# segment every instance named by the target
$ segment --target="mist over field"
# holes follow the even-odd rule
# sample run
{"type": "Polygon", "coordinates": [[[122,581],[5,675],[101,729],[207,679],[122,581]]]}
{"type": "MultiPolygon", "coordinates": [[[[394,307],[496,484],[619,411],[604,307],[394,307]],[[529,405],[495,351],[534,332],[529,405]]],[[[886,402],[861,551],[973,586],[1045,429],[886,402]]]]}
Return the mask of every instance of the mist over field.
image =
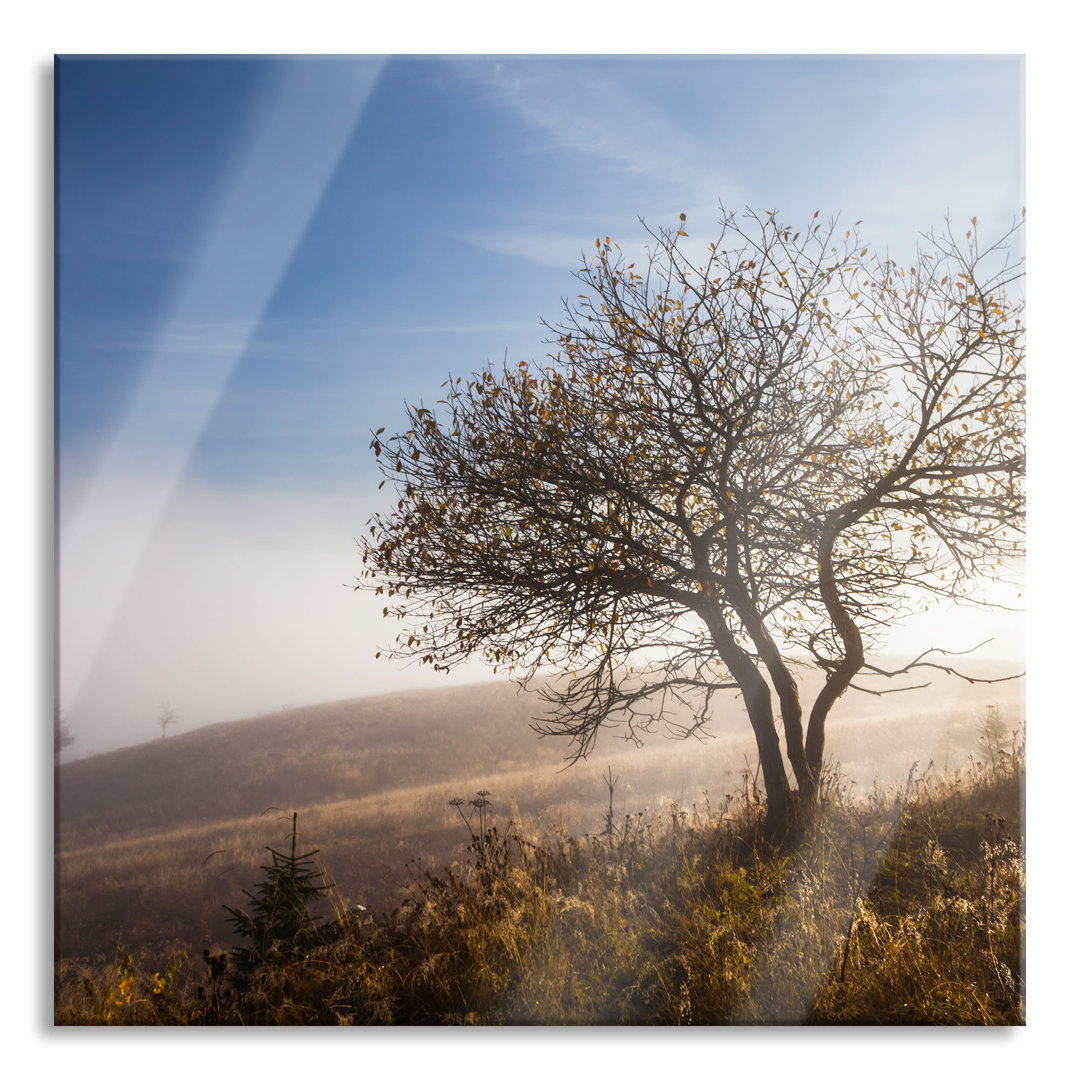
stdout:
{"type": "Polygon", "coordinates": [[[242,495],[189,486],[182,488],[132,568],[110,556],[114,538],[131,527],[125,510],[145,495],[138,484],[117,493],[115,508],[99,531],[100,555],[96,574],[84,575],[60,560],[66,614],[58,650],[63,712],[75,741],[63,754],[67,761],[154,738],[159,707],[166,701],[178,714],[172,734],[246,715],[415,686],[440,687],[481,679],[485,670],[478,665],[448,679],[373,661],[392,630],[381,618],[375,598],[352,590],[359,563],[352,540],[370,511],[364,500],[255,492],[242,495]],[[111,620],[103,623],[98,614],[106,605],[93,603],[96,594],[119,585],[123,592],[111,620]]]}
{"type": "MultiPolygon", "coordinates": [[[[504,681],[478,662],[446,675],[374,658],[400,627],[381,618],[381,601],[370,594],[351,590],[360,565],[352,540],[376,505],[371,498],[249,492],[243,494],[184,484],[132,567],[115,564],[113,539],[130,528],[128,508],[146,494],[135,482],[117,493],[114,506],[99,528],[100,559],[95,574],[81,575],[61,560],[65,610],[59,653],[62,708],[75,742],[62,753],[66,761],[160,737],[155,721],[164,702],[178,715],[172,735],[210,724],[285,708],[411,688],[435,691],[480,680],[504,681]],[[119,584],[124,588],[112,619],[103,624],[97,613],[108,606],[92,602],[96,593],[119,584]]],[[[898,624],[890,640],[894,654],[912,656],[931,645],[964,651],[992,637],[993,641],[974,654],[976,661],[1024,657],[1024,615],[941,608],[898,624]]],[[[1004,604],[1019,603],[1015,593],[1002,586],[994,594],[1004,604]]]]}

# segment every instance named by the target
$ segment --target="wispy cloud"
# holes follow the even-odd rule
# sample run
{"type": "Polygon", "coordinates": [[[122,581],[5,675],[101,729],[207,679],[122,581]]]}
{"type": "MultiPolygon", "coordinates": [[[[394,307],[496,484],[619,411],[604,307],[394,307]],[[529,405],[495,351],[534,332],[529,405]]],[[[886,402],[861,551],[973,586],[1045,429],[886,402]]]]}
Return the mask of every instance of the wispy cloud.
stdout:
{"type": "MultiPolygon", "coordinates": [[[[487,83],[491,93],[531,124],[542,130],[557,148],[602,159],[609,167],[650,178],[670,190],[673,179],[703,177],[714,173],[718,164],[715,149],[686,127],[672,112],[663,110],[641,93],[633,68],[617,59],[598,59],[591,68],[552,61],[497,63],[472,69],[487,83]]],[[[711,188],[724,178],[710,175],[711,188]]]]}
{"type": "Polygon", "coordinates": [[[548,229],[535,222],[517,227],[485,228],[454,232],[454,238],[489,252],[523,259],[536,265],[550,268],[572,270],[581,265],[582,253],[588,254],[583,239],[587,232],[567,231],[561,232],[554,228],[548,229]]]}
{"type": "MultiPolygon", "coordinates": [[[[101,340],[93,346],[100,351],[178,356],[237,357],[248,351],[262,356],[297,357],[299,350],[310,351],[314,343],[335,342],[336,349],[329,353],[322,351],[319,355],[332,357],[349,348],[349,343],[367,337],[403,338],[432,335],[517,334],[535,331],[538,321],[496,319],[459,322],[444,320],[427,323],[414,319],[380,323],[354,319],[330,318],[298,318],[294,319],[262,319],[255,323],[227,320],[184,324],[174,323],[161,333],[150,327],[101,340]]],[[[565,260],[554,264],[566,268],[565,260]]]]}
{"type": "Polygon", "coordinates": [[[492,100],[508,109],[539,136],[533,152],[563,158],[582,200],[573,213],[549,214],[535,206],[523,208],[518,219],[454,234],[456,238],[495,253],[515,256],[544,267],[575,269],[600,230],[630,229],[639,216],[652,223],[670,224],[683,212],[700,221],[715,218],[718,196],[739,203],[743,191],[733,171],[725,166],[720,142],[686,125],[678,111],[679,94],[668,98],[669,109],[660,108],[634,76],[635,68],[616,59],[599,59],[591,67],[579,62],[548,60],[462,64],[462,72],[481,85],[492,100]]]}
{"type": "Polygon", "coordinates": [[[94,348],[101,351],[164,355],[184,354],[235,357],[247,348],[256,330],[265,327],[265,321],[245,320],[209,320],[186,322],[174,320],[163,329],[153,324],[142,329],[132,326],[125,327],[123,335],[114,335],[96,342],[94,348]]]}

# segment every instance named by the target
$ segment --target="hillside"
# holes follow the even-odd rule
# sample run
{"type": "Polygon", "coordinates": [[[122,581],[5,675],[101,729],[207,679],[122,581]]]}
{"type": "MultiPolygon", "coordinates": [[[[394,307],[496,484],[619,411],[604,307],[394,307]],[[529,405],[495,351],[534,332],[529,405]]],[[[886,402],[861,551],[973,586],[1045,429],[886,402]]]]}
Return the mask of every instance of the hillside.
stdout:
{"type": "MultiPolygon", "coordinates": [[[[605,735],[589,760],[564,771],[566,743],[539,738],[528,724],[540,702],[509,684],[487,683],[443,690],[411,691],[319,705],[225,723],[63,765],[58,769],[57,872],[57,950],[69,956],[108,950],[120,939],[130,946],[221,941],[226,933],[221,904],[237,902],[266,857],[265,846],[282,844],[293,809],[299,811],[303,843],[319,849],[345,900],[381,906],[392,902],[414,859],[433,867],[459,853],[469,834],[447,801],[488,789],[499,821],[512,815],[534,825],[554,818],[581,832],[598,829],[607,798],[601,776],[610,763],[617,780],[615,811],[622,816],[667,798],[687,806],[743,789],[755,757],[752,738],[734,696],[718,710],[708,741],[674,742],[656,734],[639,750],[617,731],[605,735]]],[[[882,697],[847,695],[830,724],[830,751],[846,776],[868,789],[876,777],[887,783],[902,778],[915,760],[959,767],[977,753],[976,725],[986,705],[999,702],[1009,722],[1023,717],[1023,681],[988,687],[941,679],[929,689],[882,697]]]]}
{"type": "Polygon", "coordinates": [[[531,705],[511,684],[482,684],[448,691],[414,691],[314,705],[208,727],[62,765],[59,776],[61,848],[82,845],[90,841],[255,814],[272,805],[304,806],[382,792],[431,781],[433,762],[441,762],[450,778],[465,761],[487,772],[531,760],[558,765],[561,755],[555,744],[539,742],[528,726],[531,705]]]}

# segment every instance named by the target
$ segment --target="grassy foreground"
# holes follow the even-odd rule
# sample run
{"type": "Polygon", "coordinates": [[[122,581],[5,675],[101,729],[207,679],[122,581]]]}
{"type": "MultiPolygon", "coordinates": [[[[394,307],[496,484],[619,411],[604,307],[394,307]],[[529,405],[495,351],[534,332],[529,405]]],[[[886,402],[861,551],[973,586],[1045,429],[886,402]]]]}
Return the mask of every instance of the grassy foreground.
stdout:
{"type": "Polygon", "coordinates": [[[486,792],[459,804],[467,857],[437,873],[417,867],[407,899],[388,913],[355,913],[336,906],[336,918],[269,935],[256,950],[151,959],[120,950],[111,968],[60,961],[55,970],[56,1024],[755,1024],[1024,1024],[1024,855],[1022,845],[1023,751],[1014,749],[991,763],[944,776],[911,774],[902,789],[855,800],[835,781],[828,786],[819,822],[805,837],[777,851],[760,841],[761,803],[750,776],[739,799],[617,818],[608,812],[597,835],[580,838],[563,831],[529,836],[512,821],[493,821],[486,792]]]}

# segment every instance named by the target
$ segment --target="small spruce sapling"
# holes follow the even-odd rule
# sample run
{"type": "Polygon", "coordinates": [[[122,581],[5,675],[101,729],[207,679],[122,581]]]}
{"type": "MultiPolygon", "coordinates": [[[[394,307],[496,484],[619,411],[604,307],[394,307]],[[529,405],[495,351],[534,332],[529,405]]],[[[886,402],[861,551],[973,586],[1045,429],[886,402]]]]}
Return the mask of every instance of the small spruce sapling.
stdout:
{"type": "Polygon", "coordinates": [[[297,856],[297,813],[293,813],[291,852],[287,855],[267,846],[273,862],[263,866],[264,878],[255,887],[255,893],[243,890],[251,901],[251,912],[224,905],[230,916],[229,921],[237,935],[249,943],[232,949],[232,958],[241,980],[245,980],[259,967],[275,960],[296,956],[318,941],[317,917],[312,917],[309,906],[328,894],[331,888],[312,860],[319,849],[297,856]]]}

